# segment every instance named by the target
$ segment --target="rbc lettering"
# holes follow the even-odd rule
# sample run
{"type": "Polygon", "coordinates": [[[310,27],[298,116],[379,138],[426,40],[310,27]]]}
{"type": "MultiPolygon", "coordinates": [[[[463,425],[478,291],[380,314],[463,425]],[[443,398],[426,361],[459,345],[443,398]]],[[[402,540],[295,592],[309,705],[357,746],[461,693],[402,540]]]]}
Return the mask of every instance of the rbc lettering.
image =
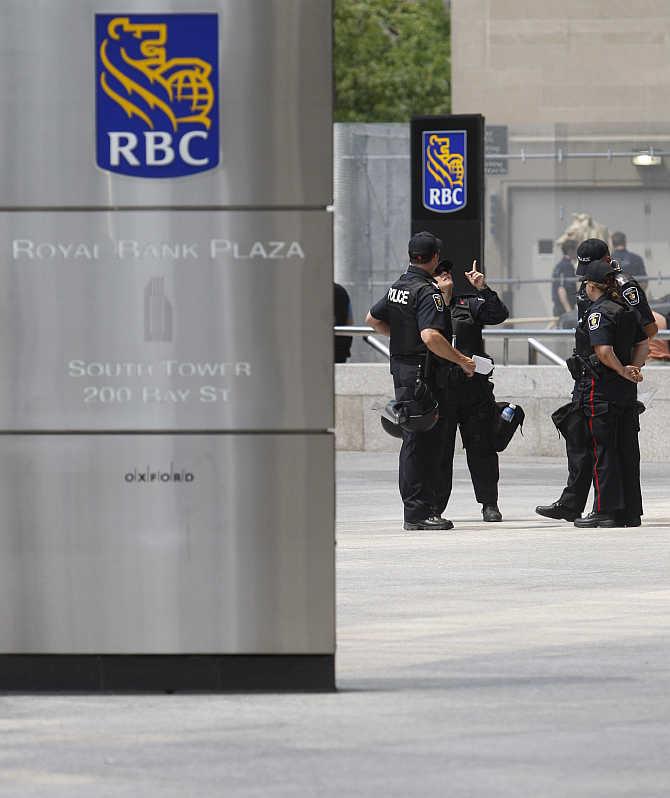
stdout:
{"type": "Polygon", "coordinates": [[[173,163],[177,151],[180,158],[184,163],[194,166],[206,166],[209,162],[209,158],[196,158],[191,149],[193,139],[207,140],[207,133],[200,131],[191,131],[183,135],[178,141],[175,152],[174,140],[170,132],[160,131],[144,131],[142,144],[136,133],[124,131],[109,131],[109,161],[112,166],[120,167],[122,159],[131,167],[139,167],[143,164],[150,166],[167,166],[173,163]]]}
{"type": "Polygon", "coordinates": [[[451,188],[429,188],[430,205],[447,206],[454,204],[459,205],[463,205],[463,189],[459,187],[452,190],[451,188]]]}

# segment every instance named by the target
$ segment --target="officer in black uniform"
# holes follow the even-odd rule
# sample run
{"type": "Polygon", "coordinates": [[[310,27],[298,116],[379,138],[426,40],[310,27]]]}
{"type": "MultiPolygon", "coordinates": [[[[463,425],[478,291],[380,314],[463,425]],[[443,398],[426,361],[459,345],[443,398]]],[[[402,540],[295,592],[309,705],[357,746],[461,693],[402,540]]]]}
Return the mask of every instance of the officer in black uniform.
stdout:
{"type": "Polygon", "coordinates": [[[591,514],[574,521],[575,526],[582,528],[625,526],[640,526],[642,507],[640,484],[639,427],[639,412],[637,404],[637,383],[643,379],[641,373],[649,348],[648,339],[639,322],[639,315],[620,300],[611,263],[602,260],[590,262],[584,272],[586,294],[592,302],[585,316],[580,320],[576,334],[576,355],[585,366],[575,386],[573,400],[586,418],[593,455],[594,504],[591,514]]]}
{"type": "MultiPolygon", "coordinates": [[[[492,384],[488,376],[476,374],[468,378],[459,367],[451,365],[448,372],[449,380],[446,398],[447,420],[446,445],[443,453],[444,463],[441,470],[445,477],[437,507],[441,513],[446,507],[451,493],[456,429],[460,429],[476,499],[482,506],[483,520],[487,522],[503,521],[498,505],[499,460],[494,441],[494,426],[497,413],[492,384]]],[[[483,326],[503,323],[509,316],[508,309],[493,290],[486,285],[485,278],[473,261],[473,268],[464,274],[474,290],[452,297],[450,304],[455,347],[467,356],[480,355],[486,357],[482,333],[483,326]]],[[[442,291],[449,286],[453,287],[451,261],[443,260],[437,265],[436,280],[442,291]]]]}
{"type": "MultiPolygon", "coordinates": [[[[594,473],[594,452],[587,422],[583,414],[574,402],[558,409],[551,417],[565,439],[568,464],[568,482],[559,500],[549,505],[536,507],[536,512],[542,516],[558,520],[572,521],[581,516],[586,504],[594,473]]],[[[614,271],[614,280],[620,299],[635,312],[647,338],[651,338],[657,333],[657,327],[644,292],[635,279],[621,270],[619,264],[611,259],[607,243],[600,239],[588,239],[580,244],[577,254],[578,260],[577,276],[583,278],[590,263],[600,260],[610,263],[614,271]]],[[[592,301],[586,293],[586,285],[583,279],[578,294],[578,325],[584,323],[592,301]]],[[[581,377],[584,366],[578,355],[567,360],[572,376],[578,381],[581,377]]],[[[639,457],[639,450],[633,452],[633,457],[639,457]]],[[[637,436],[633,445],[637,446],[637,436]]],[[[579,340],[576,332],[576,345],[579,340]]]]}
{"type": "Polygon", "coordinates": [[[433,277],[442,245],[440,239],[427,232],[419,232],[410,239],[408,249],[410,264],[407,271],[369,311],[366,320],[379,334],[390,335],[391,371],[394,381],[396,401],[412,400],[419,369],[439,403],[440,417],[433,428],[425,432],[410,432],[403,430],[403,441],[399,461],[399,486],[404,505],[404,528],[408,530],[425,529],[450,529],[454,525],[437,512],[438,490],[444,479],[440,469],[445,442],[446,424],[444,412],[444,392],[448,363],[456,363],[467,374],[474,374],[474,362],[451,346],[452,332],[449,310],[433,277]]]}
{"type": "Polygon", "coordinates": [[[639,283],[645,291],[649,282],[643,278],[647,276],[646,268],[642,257],[636,253],[627,250],[627,241],[626,236],[622,231],[615,231],[611,237],[614,259],[620,264],[622,271],[637,278],[639,283]]]}

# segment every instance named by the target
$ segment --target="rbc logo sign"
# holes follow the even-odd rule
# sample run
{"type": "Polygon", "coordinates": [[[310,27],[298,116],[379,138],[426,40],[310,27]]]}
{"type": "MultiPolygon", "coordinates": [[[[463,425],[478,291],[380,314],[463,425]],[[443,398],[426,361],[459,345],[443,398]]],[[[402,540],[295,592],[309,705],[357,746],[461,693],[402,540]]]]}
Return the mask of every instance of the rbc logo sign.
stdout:
{"type": "Polygon", "coordinates": [[[97,164],[102,169],[121,174],[147,178],[184,176],[215,168],[219,160],[218,79],[218,21],[217,14],[96,15],[96,68],[97,164]]]}
{"type": "Polygon", "coordinates": [[[439,213],[448,213],[460,210],[467,205],[466,165],[467,151],[467,131],[423,131],[422,136],[423,170],[423,206],[429,210],[439,213]]]}

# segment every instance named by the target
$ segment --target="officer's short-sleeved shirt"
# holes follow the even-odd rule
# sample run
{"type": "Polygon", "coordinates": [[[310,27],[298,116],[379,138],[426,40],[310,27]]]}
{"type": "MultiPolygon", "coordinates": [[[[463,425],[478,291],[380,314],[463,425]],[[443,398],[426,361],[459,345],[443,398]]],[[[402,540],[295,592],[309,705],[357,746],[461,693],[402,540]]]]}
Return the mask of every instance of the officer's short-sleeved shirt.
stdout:
{"type": "MultiPolygon", "coordinates": [[[[591,346],[615,346],[617,339],[617,325],[625,323],[629,331],[631,347],[647,338],[639,324],[639,320],[636,315],[630,314],[623,318],[612,313],[610,309],[611,303],[605,296],[594,302],[587,313],[585,326],[591,346]]],[[[598,383],[599,392],[611,400],[624,402],[634,400],[636,393],[636,385],[621,377],[607,368],[598,383]]],[[[629,361],[622,364],[627,366],[629,361]]]]}
{"type": "Polygon", "coordinates": [[[636,253],[624,249],[622,250],[614,250],[613,255],[614,259],[619,263],[623,271],[635,277],[647,275],[646,269],[643,258],[636,253]]]}
{"type": "Polygon", "coordinates": [[[645,292],[641,287],[638,282],[631,277],[628,273],[620,272],[615,277],[616,282],[622,298],[630,307],[638,313],[642,327],[654,322],[654,317],[645,292]]]}
{"type": "Polygon", "coordinates": [[[432,285],[420,290],[417,297],[416,312],[417,325],[419,332],[428,329],[434,329],[442,332],[446,337],[451,338],[451,318],[448,309],[445,305],[442,295],[438,287],[432,285]]]}
{"type": "MultiPolygon", "coordinates": [[[[638,283],[627,272],[619,271],[615,273],[615,281],[622,300],[636,312],[643,327],[655,322],[654,317],[645,292],[638,283]]],[[[585,292],[583,281],[578,292],[578,324],[589,310],[591,303],[585,292]]],[[[578,276],[583,276],[585,268],[581,263],[577,270],[578,276]]]]}
{"type": "Polygon", "coordinates": [[[558,297],[558,291],[561,286],[560,279],[564,280],[563,286],[567,293],[567,298],[570,305],[574,307],[576,303],[576,294],[575,269],[572,262],[569,258],[565,257],[554,267],[552,274],[552,279],[558,281],[552,283],[552,291],[553,311],[554,315],[561,315],[566,312],[558,297]]]}
{"type": "MultiPolygon", "coordinates": [[[[589,336],[591,346],[604,345],[614,346],[616,341],[617,322],[615,317],[603,307],[603,301],[607,298],[602,298],[593,303],[590,308],[586,318],[586,324],[589,336]]],[[[633,346],[641,341],[646,339],[644,332],[638,324],[632,334],[633,339],[631,345],[633,346]]]]}
{"type": "Polygon", "coordinates": [[[391,329],[390,351],[392,357],[425,355],[427,349],[420,336],[421,332],[426,329],[434,329],[442,333],[450,342],[452,335],[451,317],[438,287],[429,274],[422,269],[410,265],[407,271],[389,289],[386,295],[373,305],[370,312],[373,317],[389,324],[391,329]]]}

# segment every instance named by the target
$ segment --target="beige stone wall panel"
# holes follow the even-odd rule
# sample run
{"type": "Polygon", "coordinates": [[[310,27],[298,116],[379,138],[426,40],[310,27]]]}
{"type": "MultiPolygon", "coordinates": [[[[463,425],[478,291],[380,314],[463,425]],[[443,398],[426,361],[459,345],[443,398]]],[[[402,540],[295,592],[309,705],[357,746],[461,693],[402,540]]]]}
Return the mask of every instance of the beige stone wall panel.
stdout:
{"type": "Polygon", "coordinates": [[[545,0],[454,0],[452,4],[452,81],[453,109],[455,113],[483,113],[491,123],[526,124],[531,121],[553,124],[559,122],[578,124],[635,117],[642,121],[670,122],[670,104],[666,101],[670,84],[670,2],[666,0],[643,0],[632,2],[613,0],[567,1],[559,4],[545,0]]]}

